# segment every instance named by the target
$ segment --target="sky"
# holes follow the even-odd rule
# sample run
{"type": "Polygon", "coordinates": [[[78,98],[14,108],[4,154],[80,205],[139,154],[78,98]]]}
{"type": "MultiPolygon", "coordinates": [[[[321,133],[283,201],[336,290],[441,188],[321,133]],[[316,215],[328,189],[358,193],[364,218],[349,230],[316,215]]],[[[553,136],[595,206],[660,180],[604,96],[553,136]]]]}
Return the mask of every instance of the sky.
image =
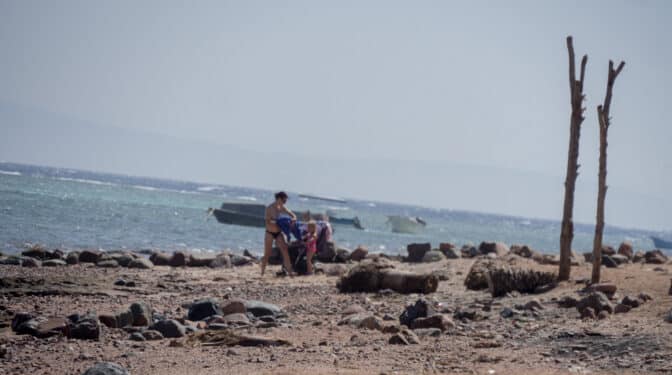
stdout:
{"type": "Polygon", "coordinates": [[[668,150],[672,135],[672,114],[668,109],[672,89],[672,3],[664,1],[202,1],[0,1],[0,160],[299,191],[560,220],[568,144],[570,111],[566,35],[573,35],[577,58],[588,53],[585,91],[586,119],[582,129],[576,220],[594,222],[599,139],[595,107],[604,100],[609,59],[627,62],[614,87],[609,136],[606,224],[651,229],[672,229],[672,157],[668,150]]]}

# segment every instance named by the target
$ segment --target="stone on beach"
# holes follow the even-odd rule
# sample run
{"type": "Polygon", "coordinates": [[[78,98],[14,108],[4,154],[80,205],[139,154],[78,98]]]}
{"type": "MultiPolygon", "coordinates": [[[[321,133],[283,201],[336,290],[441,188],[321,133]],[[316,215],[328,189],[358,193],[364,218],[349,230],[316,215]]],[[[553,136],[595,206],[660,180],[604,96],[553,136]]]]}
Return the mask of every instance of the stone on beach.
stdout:
{"type": "Polygon", "coordinates": [[[407,246],[407,250],[408,254],[407,261],[410,262],[422,262],[423,258],[427,252],[431,251],[431,243],[412,243],[407,246]]]}
{"type": "Polygon", "coordinates": [[[385,262],[381,258],[376,260],[368,260],[364,261],[350,269],[346,275],[342,276],[337,285],[341,293],[374,292],[384,289],[390,289],[400,293],[421,293],[425,294],[435,292],[438,287],[439,280],[435,275],[427,274],[419,274],[394,270],[389,263],[385,262]]]}
{"type": "Polygon", "coordinates": [[[255,317],[261,317],[268,316],[279,317],[285,315],[283,311],[279,306],[261,301],[252,300],[245,301],[245,309],[255,317]]]}
{"type": "Polygon", "coordinates": [[[631,243],[627,241],[621,243],[618,249],[617,254],[625,256],[629,260],[630,260],[634,257],[633,247],[631,243]]]}
{"type": "Polygon", "coordinates": [[[425,263],[437,262],[443,260],[445,260],[445,257],[442,252],[433,250],[426,253],[425,254],[422,259],[422,262],[425,263]]]}
{"type": "Polygon", "coordinates": [[[145,269],[149,269],[153,268],[154,265],[149,259],[145,258],[138,258],[130,261],[127,266],[129,268],[145,269]]]}
{"type": "Polygon", "coordinates": [[[168,266],[170,265],[171,255],[163,252],[154,252],[150,255],[149,260],[156,266],[168,266]]]}
{"type": "Polygon", "coordinates": [[[76,314],[69,316],[67,325],[66,334],[68,338],[87,340],[99,340],[101,332],[98,316],[93,312],[89,312],[83,315],[76,314]]]}
{"type": "Polygon", "coordinates": [[[461,257],[459,252],[456,247],[456,246],[451,243],[440,243],[439,248],[439,249],[447,259],[457,259],[461,257]]]}
{"type": "Polygon", "coordinates": [[[442,332],[455,327],[455,324],[452,319],[443,314],[436,314],[426,317],[419,317],[412,321],[410,328],[414,329],[427,328],[439,328],[442,332]]]}
{"type": "Polygon", "coordinates": [[[368,254],[368,250],[366,247],[359,245],[350,255],[350,259],[358,262],[364,260],[368,254]]]}
{"type": "Polygon", "coordinates": [[[186,264],[190,267],[206,267],[210,265],[216,258],[216,256],[212,254],[200,255],[202,254],[190,254],[186,264]]]}
{"type": "Polygon", "coordinates": [[[22,256],[24,257],[21,257],[22,262],[21,263],[22,267],[35,268],[42,266],[42,262],[38,259],[26,256],[22,256]]]}
{"type": "Polygon", "coordinates": [[[106,362],[99,362],[92,367],[86,370],[82,375],[130,375],[128,371],[124,368],[116,363],[106,362]]]}
{"type": "Polygon", "coordinates": [[[179,251],[175,251],[172,255],[169,261],[169,265],[173,267],[183,267],[187,265],[187,259],[188,261],[187,255],[183,252],[179,251]]]}
{"type": "Polygon", "coordinates": [[[479,246],[479,252],[483,255],[493,253],[500,257],[505,255],[509,253],[509,248],[506,244],[499,242],[482,242],[479,246]]]}
{"type": "Polygon", "coordinates": [[[209,330],[192,335],[187,339],[187,343],[193,346],[201,345],[204,346],[241,346],[245,347],[254,346],[290,346],[292,342],[282,339],[269,338],[242,334],[226,329],[220,330],[209,330]]]}
{"type": "Polygon", "coordinates": [[[176,338],[183,337],[186,333],[186,329],[182,324],[177,321],[172,319],[162,320],[157,322],[150,327],[150,329],[160,332],[164,337],[169,338],[176,338]]]}
{"type": "Polygon", "coordinates": [[[149,326],[152,322],[152,310],[149,304],[145,302],[136,302],[131,304],[129,308],[133,318],[132,326],[149,326]]]}
{"type": "Polygon", "coordinates": [[[79,257],[79,263],[97,263],[102,253],[100,251],[94,250],[84,250],[80,252],[79,257]]]}
{"type": "Polygon", "coordinates": [[[49,259],[42,262],[42,264],[43,267],[60,267],[65,266],[68,264],[66,262],[60,259],[49,259]]]}
{"type": "Polygon", "coordinates": [[[661,250],[655,249],[656,250],[647,251],[644,255],[645,261],[646,263],[655,264],[665,264],[668,260],[667,255],[663,254],[661,250]]]}
{"type": "Polygon", "coordinates": [[[199,321],[207,318],[213,315],[222,315],[222,310],[217,299],[209,298],[196,301],[189,306],[188,319],[192,321],[199,321]]]}
{"type": "Polygon", "coordinates": [[[96,265],[97,267],[106,268],[115,268],[119,267],[119,265],[117,261],[113,259],[105,259],[97,262],[96,265]]]}
{"type": "Polygon", "coordinates": [[[595,314],[599,314],[602,311],[606,311],[609,313],[613,313],[614,310],[612,304],[604,293],[597,291],[593,291],[585,297],[578,301],[576,307],[583,317],[585,309],[590,308],[595,314]]]}

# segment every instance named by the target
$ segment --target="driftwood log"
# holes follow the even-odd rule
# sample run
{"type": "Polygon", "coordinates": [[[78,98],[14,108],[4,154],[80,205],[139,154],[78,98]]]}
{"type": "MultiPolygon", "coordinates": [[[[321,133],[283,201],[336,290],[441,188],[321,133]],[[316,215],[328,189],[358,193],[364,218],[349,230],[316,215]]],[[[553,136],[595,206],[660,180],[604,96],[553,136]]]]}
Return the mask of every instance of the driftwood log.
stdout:
{"type": "Polygon", "coordinates": [[[540,271],[532,268],[520,266],[503,260],[493,259],[480,259],[474,263],[467,276],[464,283],[468,290],[482,290],[487,289],[495,297],[503,296],[510,292],[515,291],[522,293],[538,293],[554,287],[557,282],[557,276],[554,272],[540,271]]]}
{"type": "Polygon", "coordinates": [[[390,289],[402,294],[419,293],[427,294],[435,292],[438,287],[439,280],[437,276],[430,274],[419,274],[401,271],[393,269],[392,266],[385,262],[380,262],[366,261],[350,269],[340,280],[337,285],[339,291],[343,293],[366,292],[376,292],[383,289],[390,289]]]}

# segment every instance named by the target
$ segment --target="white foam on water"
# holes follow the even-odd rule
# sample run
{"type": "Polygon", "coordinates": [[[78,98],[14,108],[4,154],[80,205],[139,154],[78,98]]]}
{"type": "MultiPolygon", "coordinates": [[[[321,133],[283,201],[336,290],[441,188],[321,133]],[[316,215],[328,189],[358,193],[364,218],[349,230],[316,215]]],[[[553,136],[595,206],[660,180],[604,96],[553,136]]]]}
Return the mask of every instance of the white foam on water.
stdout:
{"type": "Polygon", "coordinates": [[[205,192],[209,192],[214,191],[219,189],[218,187],[214,186],[202,186],[195,189],[198,191],[205,192]]]}
{"type": "Polygon", "coordinates": [[[237,196],[236,199],[248,201],[257,201],[257,198],[249,196],[237,196]]]}
{"type": "Polygon", "coordinates": [[[84,183],[96,185],[114,186],[118,184],[113,183],[95,180],[83,179],[76,178],[60,177],[55,177],[55,179],[62,181],[73,182],[84,183]]]}
{"type": "Polygon", "coordinates": [[[0,174],[7,175],[17,176],[21,176],[22,174],[20,172],[12,171],[8,171],[0,170],[0,174]]]}
{"type": "Polygon", "coordinates": [[[137,189],[149,191],[153,191],[160,190],[157,188],[148,186],[138,185],[132,185],[132,187],[137,189]]]}

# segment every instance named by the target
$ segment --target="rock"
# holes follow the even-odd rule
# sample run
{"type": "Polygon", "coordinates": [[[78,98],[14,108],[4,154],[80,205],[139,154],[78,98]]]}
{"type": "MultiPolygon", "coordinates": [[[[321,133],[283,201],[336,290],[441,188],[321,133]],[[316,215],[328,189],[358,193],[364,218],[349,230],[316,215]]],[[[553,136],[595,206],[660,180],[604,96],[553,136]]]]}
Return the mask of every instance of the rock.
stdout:
{"type": "Polygon", "coordinates": [[[246,314],[247,310],[245,306],[245,301],[237,299],[233,299],[226,302],[221,306],[221,315],[225,316],[229,314],[246,314]]]}
{"type": "Polygon", "coordinates": [[[318,249],[315,257],[318,261],[327,263],[333,261],[336,256],[336,247],[334,243],[330,241],[326,241],[324,246],[318,249]]]}
{"type": "Polygon", "coordinates": [[[142,332],[142,336],[144,340],[152,341],[156,340],[160,340],[164,338],[163,334],[156,330],[150,329],[142,332]]]}
{"type": "Polygon", "coordinates": [[[603,254],[602,257],[601,264],[606,267],[609,268],[617,268],[618,266],[619,265],[617,261],[610,256],[605,254],[603,254]]]}
{"type": "Polygon", "coordinates": [[[615,314],[626,313],[630,311],[631,309],[631,307],[627,305],[620,303],[614,307],[614,312],[615,314]]]}
{"type": "Polygon", "coordinates": [[[128,371],[124,368],[116,363],[106,362],[99,362],[92,367],[86,370],[82,375],[130,375],[128,371]]]}
{"type": "Polygon", "coordinates": [[[587,307],[582,310],[580,310],[580,315],[581,319],[596,319],[596,317],[595,310],[589,307],[587,307]]]}
{"type": "Polygon", "coordinates": [[[242,313],[231,313],[233,314],[229,314],[222,317],[222,322],[229,324],[244,325],[246,325],[250,323],[250,321],[246,314],[242,313]]]}
{"type": "Polygon", "coordinates": [[[149,269],[153,268],[154,265],[149,259],[143,258],[132,259],[128,264],[128,268],[145,269],[149,269]]]}
{"type": "Polygon", "coordinates": [[[460,252],[455,246],[455,245],[448,243],[441,243],[439,249],[447,259],[457,259],[461,257],[461,253],[460,252]]]}
{"type": "Polygon", "coordinates": [[[595,291],[601,292],[608,296],[612,295],[616,292],[617,288],[616,284],[610,283],[598,283],[590,286],[589,289],[595,291]]]}
{"type": "Polygon", "coordinates": [[[407,305],[404,310],[399,317],[400,324],[410,327],[412,325],[413,321],[419,318],[425,318],[436,313],[432,305],[426,300],[421,298],[422,299],[417,299],[415,303],[407,305]]]}
{"type": "Polygon", "coordinates": [[[243,256],[247,257],[255,261],[258,261],[259,259],[259,257],[251,253],[249,250],[245,249],[243,252],[243,256]]]}
{"type": "Polygon", "coordinates": [[[79,257],[79,263],[97,263],[102,253],[100,251],[94,250],[85,250],[80,252],[79,257]]]}
{"type": "Polygon", "coordinates": [[[424,256],[427,252],[431,251],[431,243],[413,243],[408,245],[407,246],[407,250],[408,254],[407,261],[412,262],[421,262],[424,256]]]}
{"type": "Polygon", "coordinates": [[[152,310],[149,304],[142,302],[136,302],[130,305],[129,309],[132,315],[133,321],[132,326],[149,326],[152,322],[152,310]]]}
{"type": "Polygon", "coordinates": [[[110,328],[122,328],[126,327],[133,326],[134,320],[132,312],[128,310],[123,310],[113,314],[100,314],[98,318],[101,323],[106,326],[110,328]]]}
{"type": "Polygon", "coordinates": [[[113,259],[106,259],[98,262],[96,264],[97,267],[106,268],[115,268],[119,267],[119,265],[117,261],[113,259]]]}
{"type": "Polygon", "coordinates": [[[66,331],[67,337],[72,339],[93,340],[99,340],[101,332],[100,325],[98,324],[99,320],[95,313],[89,312],[82,316],[75,314],[67,318],[69,319],[66,331]]]}
{"type": "Polygon", "coordinates": [[[597,318],[599,320],[603,320],[608,318],[610,314],[607,311],[603,310],[598,313],[597,318]]]}
{"type": "Polygon", "coordinates": [[[669,323],[672,323],[672,310],[671,310],[666,314],[665,319],[665,321],[669,323]]]}
{"type": "Polygon", "coordinates": [[[389,344],[396,345],[410,345],[410,344],[403,334],[399,333],[395,333],[397,334],[392,335],[388,341],[389,344]]]}
{"type": "Polygon", "coordinates": [[[215,346],[235,346],[237,345],[246,347],[255,346],[292,346],[291,342],[281,339],[276,339],[252,336],[239,333],[229,329],[224,329],[222,330],[209,330],[197,333],[187,339],[187,343],[199,343],[202,345],[215,346]]]}
{"type": "Polygon", "coordinates": [[[20,312],[15,314],[13,318],[12,317],[11,327],[14,332],[18,332],[18,330],[21,324],[28,321],[35,319],[35,316],[32,314],[24,312],[20,312]]]}
{"type": "Polygon", "coordinates": [[[333,260],[333,262],[340,263],[346,263],[349,259],[350,261],[350,250],[349,250],[345,248],[337,248],[336,250],[336,254],[333,260]]]}
{"type": "Polygon", "coordinates": [[[449,329],[455,327],[455,323],[448,317],[443,314],[435,314],[425,318],[419,317],[412,321],[410,328],[414,329],[429,328],[437,328],[444,332],[449,329]]]}
{"type": "Polygon", "coordinates": [[[129,339],[133,341],[146,341],[145,337],[144,336],[141,332],[135,332],[130,335],[129,339]]]}
{"type": "Polygon", "coordinates": [[[519,256],[526,258],[531,258],[536,252],[526,245],[512,245],[509,251],[519,256]]]}
{"type": "Polygon", "coordinates": [[[271,316],[277,317],[285,315],[281,308],[276,305],[259,301],[253,300],[249,300],[244,303],[247,311],[256,317],[271,316]]]}
{"type": "Polygon", "coordinates": [[[206,267],[210,265],[216,258],[216,256],[214,255],[203,255],[191,254],[188,259],[187,264],[187,266],[192,267],[206,267]]]}
{"type": "Polygon", "coordinates": [[[625,264],[626,264],[629,262],[629,258],[627,256],[619,254],[615,254],[615,255],[610,256],[618,265],[625,264]]]}
{"type": "Polygon", "coordinates": [[[22,259],[19,257],[13,256],[9,256],[11,257],[1,258],[0,259],[0,264],[5,265],[14,265],[21,266],[22,264],[22,259]]]}
{"type": "Polygon", "coordinates": [[[652,301],[653,299],[649,294],[645,293],[641,293],[638,295],[638,299],[643,302],[645,302],[652,301]]]}
{"type": "Polygon", "coordinates": [[[645,260],[646,263],[655,264],[665,264],[668,260],[667,256],[664,255],[661,250],[656,249],[656,250],[647,251],[644,256],[645,260]]]}
{"type": "Polygon", "coordinates": [[[343,310],[341,314],[344,316],[356,314],[361,314],[366,312],[366,310],[359,305],[350,305],[350,306],[343,310]]]}
{"type": "Polygon", "coordinates": [[[116,281],[115,279],[114,285],[117,286],[124,286],[126,285],[126,281],[123,279],[117,279],[116,281]]]}
{"type": "Polygon", "coordinates": [[[188,319],[192,321],[198,321],[203,320],[211,316],[216,315],[222,315],[222,310],[219,303],[216,299],[209,298],[196,301],[189,308],[188,319]]]}
{"type": "Polygon", "coordinates": [[[670,281],[670,287],[668,291],[668,295],[671,295],[672,297],[672,278],[670,281]]]}
{"type": "Polygon", "coordinates": [[[60,259],[50,259],[42,262],[42,266],[45,267],[57,267],[66,266],[67,264],[66,262],[60,259]]]}
{"type": "Polygon", "coordinates": [[[22,251],[21,254],[23,256],[37,259],[42,260],[49,259],[46,255],[47,251],[46,249],[39,245],[34,245],[29,249],[22,251]]]}
{"type": "Polygon", "coordinates": [[[383,320],[378,317],[371,315],[362,319],[357,326],[359,328],[382,331],[383,327],[383,320]]]}
{"type": "Polygon", "coordinates": [[[523,306],[524,310],[529,310],[536,311],[545,309],[543,307],[543,306],[539,300],[535,299],[529,301],[523,306]]]}
{"type": "Polygon", "coordinates": [[[348,267],[343,264],[321,264],[319,263],[314,266],[315,273],[323,273],[328,276],[336,277],[340,277],[344,275],[348,271],[348,267]]]}
{"type": "Polygon", "coordinates": [[[71,252],[67,254],[66,259],[66,263],[69,265],[79,264],[79,259],[80,253],[78,252],[71,252]]]}
{"type": "Polygon", "coordinates": [[[634,257],[634,253],[632,244],[626,241],[621,243],[618,249],[617,254],[625,256],[629,260],[630,260],[634,257]]]}
{"type": "Polygon", "coordinates": [[[390,338],[388,342],[394,345],[402,345],[419,344],[420,342],[416,334],[409,330],[405,328],[400,331],[400,332],[393,335],[390,338]]]}
{"type": "Polygon", "coordinates": [[[166,253],[160,252],[154,252],[150,255],[149,259],[154,265],[159,266],[168,266],[170,265],[171,255],[166,253]]]}
{"type": "Polygon", "coordinates": [[[147,259],[134,256],[134,254],[128,253],[112,253],[114,254],[110,254],[110,257],[116,261],[122,267],[129,267],[129,266],[134,260],[139,259],[143,259],[150,263],[151,264],[147,259]]]}
{"type": "Polygon", "coordinates": [[[449,270],[447,269],[439,269],[431,271],[431,275],[435,276],[440,281],[446,281],[450,279],[451,274],[449,270]]]}
{"type": "Polygon", "coordinates": [[[520,315],[520,312],[517,310],[506,307],[500,311],[500,316],[503,318],[511,318],[515,316],[520,315]]]}
{"type": "Polygon", "coordinates": [[[22,260],[22,267],[36,268],[42,266],[41,262],[37,259],[30,257],[25,256],[21,258],[22,260]]]}
{"type": "Polygon", "coordinates": [[[418,329],[413,329],[413,332],[419,337],[440,337],[442,332],[440,329],[436,328],[422,328],[418,329]]]}
{"type": "Polygon", "coordinates": [[[493,253],[500,257],[505,255],[509,253],[509,248],[506,244],[499,242],[482,242],[479,246],[479,252],[482,254],[486,254],[493,253]]]}
{"type": "Polygon", "coordinates": [[[182,267],[187,265],[187,259],[188,259],[185,253],[180,251],[175,251],[172,255],[169,261],[169,265],[173,267],[182,267]]]}
{"type": "Polygon", "coordinates": [[[162,320],[157,322],[149,328],[152,330],[155,330],[159,332],[166,338],[177,338],[185,336],[186,331],[185,327],[176,320],[171,319],[169,320],[162,320]]]}
{"type": "Polygon", "coordinates": [[[350,259],[358,262],[364,260],[368,254],[368,250],[365,246],[359,245],[350,255],[350,259]]]}
{"type": "Polygon", "coordinates": [[[474,246],[469,244],[463,246],[460,250],[461,256],[464,258],[472,258],[478,256],[480,253],[478,249],[474,246]]]}
{"type": "Polygon", "coordinates": [[[603,246],[602,247],[601,254],[606,255],[610,255],[608,256],[614,255],[616,254],[616,250],[612,247],[607,245],[603,246]]]}
{"type": "Polygon", "coordinates": [[[633,263],[638,263],[644,261],[645,261],[645,254],[643,251],[639,250],[634,255],[632,259],[633,263]]]}
{"type": "Polygon", "coordinates": [[[571,296],[565,296],[559,299],[558,302],[559,307],[566,308],[572,308],[577,306],[578,300],[575,298],[571,296]]]}
{"type": "Polygon", "coordinates": [[[641,303],[639,299],[628,296],[625,296],[620,303],[627,306],[631,308],[635,308],[639,307],[641,303]]]}
{"type": "Polygon", "coordinates": [[[609,313],[613,313],[613,307],[605,294],[598,291],[594,291],[577,302],[577,310],[584,316],[583,310],[590,307],[596,314],[602,311],[606,311],[609,313]]]}
{"type": "Polygon", "coordinates": [[[433,250],[426,253],[425,254],[422,259],[422,262],[427,263],[440,261],[445,259],[445,258],[442,252],[433,250]]]}

